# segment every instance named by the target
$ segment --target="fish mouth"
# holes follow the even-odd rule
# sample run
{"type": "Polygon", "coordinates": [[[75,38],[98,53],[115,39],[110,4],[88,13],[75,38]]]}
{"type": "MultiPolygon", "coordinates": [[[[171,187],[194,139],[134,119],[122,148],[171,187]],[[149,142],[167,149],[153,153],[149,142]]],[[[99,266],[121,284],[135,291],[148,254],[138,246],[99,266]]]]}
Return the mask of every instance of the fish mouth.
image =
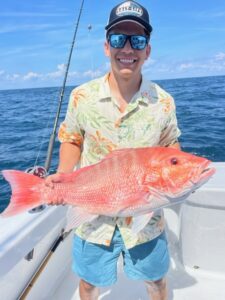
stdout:
{"type": "Polygon", "coordinates": [[[192,193],[197,189],[207,182],[216,171],[217,170],[213,167],[209,167],[209,166],[211,162],[209,160],[205,160],[207,161],[201,164],[197,167],[192,170],[189,175],[189,178],[186,183],[185,187],[183,187],[181,191],[177,191],[175,194],[174,190],[170,195],[169,193],[168,198],[179,198],[182,202],[184,198],[185,199],[192,193]]]}
{"type": "Polygon", "coordinates": [[[216,169],[213,167],[209,167],[209,166],[211,162],[207,160],[207,161],[200,166],[198,170],[197,168],[197,172],[194,177],[195,178],[192,178],[191,182],[196,185],[201,185],[208,181],[212,175],[216,172],[216,169]]]}

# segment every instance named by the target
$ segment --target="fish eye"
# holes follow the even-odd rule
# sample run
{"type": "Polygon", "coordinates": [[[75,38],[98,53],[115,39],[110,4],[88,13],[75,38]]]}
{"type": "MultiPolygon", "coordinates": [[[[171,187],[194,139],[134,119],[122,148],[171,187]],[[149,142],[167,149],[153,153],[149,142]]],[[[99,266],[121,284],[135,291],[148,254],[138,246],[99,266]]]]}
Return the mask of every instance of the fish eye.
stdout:
{"type": "Polygon", "coordinates": [[[173,157],[173,159],[172,157],[170,161],[172,165],[174,165],[178,164],[178,161],[176,157],[173,157]]]}

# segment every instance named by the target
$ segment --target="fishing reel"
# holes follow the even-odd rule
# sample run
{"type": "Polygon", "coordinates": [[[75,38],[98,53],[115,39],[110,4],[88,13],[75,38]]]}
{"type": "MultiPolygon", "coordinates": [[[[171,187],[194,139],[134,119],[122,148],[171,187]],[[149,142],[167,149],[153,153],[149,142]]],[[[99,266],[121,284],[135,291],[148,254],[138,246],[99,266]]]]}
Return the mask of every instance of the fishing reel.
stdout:
{"type": "Polygon", "coordinates": [[[25,170],[27,171],[24,172],[31,174],[32,174],[41,178],[45,178],[47,175],[48,174],[46,169],[44,167],[40,166],[33,166],[35,167],[31,167],[25,170]]]}
{"type": "MultiPolygon", "coordinates": [[[[46,177],[48,173],[46,169],[44,167],[40,166],[33,166],[35,167],[31,167],[25,170],[26,173],[32,174],[41,178],[45,178],[46,177]]],[[[29,209],[29,213],[37,213],[43,211],[46,207],[46,205],[41,205],[39,206],[34,208],[30,210],[29,209]]]]}

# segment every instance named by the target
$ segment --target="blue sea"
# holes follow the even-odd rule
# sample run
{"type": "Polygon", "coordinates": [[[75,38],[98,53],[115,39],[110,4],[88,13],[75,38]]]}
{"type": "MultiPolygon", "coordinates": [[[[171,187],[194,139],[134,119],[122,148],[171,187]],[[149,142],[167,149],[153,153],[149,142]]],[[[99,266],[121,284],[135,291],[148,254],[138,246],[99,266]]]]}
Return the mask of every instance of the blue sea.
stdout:
{"type": "MultiPolygon", "coordinates": [[[[0,91],[0,118],[1,122],[0,141],[0,170],[9,169],[13,169],[24,170],[35,165],[44,165],[45,162],[48,143],[53,127],[55,115],[57,110],[60,88],[53,87],[51,88],[43,88],[12,90],[4,90],[0,91]]],[[[168,91],[175,99],[177,110],[177,117],[182,134],[180,138],[182,150],[206,157],[216,162],[221,161],[225,161],[225,76],[216,76],[210,77],[179,79],[156,81],[159,85],[168,91]]],[[[10,196],[10,187],[0,174],[0,212],[7,206],[10,196]]],[[[69,95],[73,87],[66,87],[60,120],[60,123],[64,118],[68,102],[69,95]]],[[[56,140],[50,172],[54,172],[57,166],[58,160],[58,156],[59,142],[56,140]]]]}

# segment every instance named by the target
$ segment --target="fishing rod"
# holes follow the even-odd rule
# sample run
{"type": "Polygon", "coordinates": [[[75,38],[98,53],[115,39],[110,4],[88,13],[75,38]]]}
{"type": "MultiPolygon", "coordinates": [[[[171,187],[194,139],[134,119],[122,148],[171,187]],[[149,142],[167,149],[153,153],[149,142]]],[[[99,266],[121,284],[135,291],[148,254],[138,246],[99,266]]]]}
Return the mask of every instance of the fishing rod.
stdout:
{"type": "Polygon", "coordinates": [[[45,168],[46,172],[48,172],[51,164],[53,150],[56,136],[56,132],[58,124],[59,116],[60,116],[61,108],[63,100],[66,83],[72,55],[76,37],[80,20],[82,11],[83,10],[84,0],[82,0],[78,17],[75,29],[71,46],[69,54],[68,61],[66,65],[65,75],[64,78],[63,83],[59,97],[58,107],[55,119],[52,133],[50,137],[47,153],[47,156],[45,162],[45,168]]]}
{"type": "Polygon", "coordinates": [[[44,270],[48,263],[60,244],[62,242],[70,235],[71,231],[71,230],[68,232],[64,232],[63,229],[59,237],[55,239],[51,247],[37,268],[35,272],[32,276],[30,280],[27,284],[24,289],[21,293],[17,298],[17,300],[26,300],[28,296],[35,284],[38,279],[44,270]]]}
{"type": "MultiPolygon", "coordinates": [[[[50,138],[47,152],[47,156],[45,162],[45,168],[39,166],[32,168],[27,169],[27,173],[32,173],[40,177],[45,177],[50,167],[56,134],[57,127],[63,99],[67,78],[74,46],[76,37],[84,3],[84,0],[82,0],[77,21],[70,50],[68,60],[66,67],[64,79],[59,98],[57,113],[55,118],[53,130],[50,138]]],[[[71,230],[65,233],[63,229],[59,236],[54,242],[52,246],[49,251],[43,259],[39,265],[36,271],[29,281],[28,283],[18,298],[20,300],[26,300],[31,290],[38,279],[42,273],[50,259],[58,247],[61,242],[71,233],[71,230]]],[[[29,212],[35,212],[43,209],[43,206],[41,206],[36,209],[34,209],[29,212]]]]}
{"type": "MultiPolygon", "coordinates": [[[[77,21],[74,32],[70,50],[67,63],[66,66],[64,78],[63,82],[59,96],[58,107],[51,136],[50,137],[47,152],[47,154],[44,167],[42,166],[34,166],[26,169],[26,172],[42,178],[44,178],[47,176],[51,163],[53,150],[56,137],[56,134],[58,123],[59,118],[64,95],[68,73],[70,65],[72,55],[75,43],[77,33],[83,8],[84,2],[84,0],[82,0],[77,21]]],[[[30,212],[38,212],[44,209],[45,207],[46,206],[42,205],[32,209],[31,208],[30,212]]]]}

